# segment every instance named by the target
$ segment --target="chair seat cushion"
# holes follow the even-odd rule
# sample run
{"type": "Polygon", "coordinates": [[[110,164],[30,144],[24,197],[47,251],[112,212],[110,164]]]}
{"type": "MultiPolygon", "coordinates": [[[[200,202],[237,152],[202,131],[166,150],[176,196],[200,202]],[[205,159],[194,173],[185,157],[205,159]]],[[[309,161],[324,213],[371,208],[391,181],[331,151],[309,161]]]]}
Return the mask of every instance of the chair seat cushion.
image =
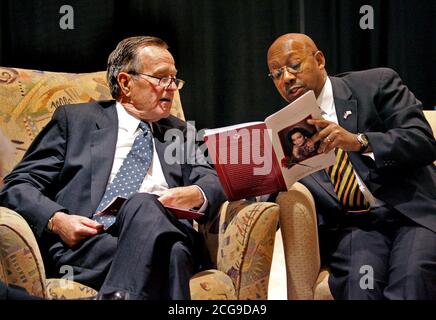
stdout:
{"type": "Polygon", "coordinates": [[[97,295],[97,291],[85,285],[66,279],[46,279],[46,293],[48,298],[57,300],[76,299],[80,299],[92,297],[97,295]]]}
{"type": "Polygon", "coordinates": [[[222,272],[217,270],[212,269],[198,273],[192,277],[190,281],[191,300],[236,300],[236,295],[233,283],[229,276],[222,272]]]}

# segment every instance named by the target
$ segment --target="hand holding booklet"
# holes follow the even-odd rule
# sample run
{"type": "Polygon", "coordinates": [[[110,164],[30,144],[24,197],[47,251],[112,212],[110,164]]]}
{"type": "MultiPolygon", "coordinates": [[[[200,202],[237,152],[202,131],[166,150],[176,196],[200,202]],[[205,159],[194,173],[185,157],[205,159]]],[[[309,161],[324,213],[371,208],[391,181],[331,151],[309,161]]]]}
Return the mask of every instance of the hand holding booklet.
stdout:
{"type": "MultiPolygon", "coordinates": [[[[164,207],[172,213],[176,218],[181,219],[197,219],[203,217],[204,213],[199,212],[195,210],[187,209],[183,209],[171,206],[164,205],[164,207]]],[[[123,204],[128,198],[117,196],[103,209],[97,214],[98,216],[111,215],[116,215],[123,204]]]]}
{"type": "Polygon", "coordinates": [[[295,182],[312,173],[335,164],[335,154],[333,150],[327,153],[318,153],[319,142],[313,144],[310,139],[319,129],[307,123],[307,119],[322,119],[320,108],[317,104],[313,91],[309,91],[282,109],[266,118],[264,122],[251,122],[222,128],[206,130],[204,138],[221,183],[227,196],[230,201],[256,196],[289,190],[295,182]]]}

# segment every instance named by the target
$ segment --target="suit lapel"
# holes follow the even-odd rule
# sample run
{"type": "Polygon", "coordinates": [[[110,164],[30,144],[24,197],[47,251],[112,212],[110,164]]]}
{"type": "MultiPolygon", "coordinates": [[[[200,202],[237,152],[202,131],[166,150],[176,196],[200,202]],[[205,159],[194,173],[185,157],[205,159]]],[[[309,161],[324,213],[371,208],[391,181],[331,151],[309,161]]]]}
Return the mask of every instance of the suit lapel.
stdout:
{"type": "Polygon", "coordinates": [[[335,107],[339,125],[344,128],[348,131],[353,133],[357,133],[357,101],[352,97],[352,93],[343,81],[339,78],[332,77],[330,78],[332,85],[335,107]]]}
{"type": "Polygon", "coordinates": [[[103,197],[110,174],[113,163],[115,153],[118,130],[118,119],[115,106],[115,102],[114,102],[108,106],[102,106],[102,107],[96,121],[96,130],[91,132],[91,173],[91,201],[94,211],[97,207],[101,198],[103,197]]]}
{"type": "MultiPolygon", "coordinates": [[[[358,115],[357,100],[353,99],[351,91],[341,78],[331,77],[336,111],[338,118],[339,125],[341,126],[351,133],[358,133],[358,115]]],[[[369,174],[368,164],[367,163],[371,159],[355,152],[347,152],[354,169],[365,182],[369,174]]]]}

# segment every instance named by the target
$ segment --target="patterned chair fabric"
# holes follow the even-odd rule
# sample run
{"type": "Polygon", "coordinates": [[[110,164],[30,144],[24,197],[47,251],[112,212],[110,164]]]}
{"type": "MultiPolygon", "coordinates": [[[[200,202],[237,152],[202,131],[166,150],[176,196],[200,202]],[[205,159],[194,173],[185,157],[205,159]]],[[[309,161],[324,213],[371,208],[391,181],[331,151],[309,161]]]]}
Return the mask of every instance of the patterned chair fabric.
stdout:
{"type": "Polygon", "coordinates": [[[95,290],[89,287],[73,281],[66,279],[46,279],[46,296],[50,298],[50,299],[63,300],[77,299],[96,296],[98,292],[95,290]]]}
{"type": "Polygon", "coordinates": [[[191,298],[194,300],[236,300],[237,298],[233,282],[226,274],[221,271],[212,269],[198,273],[191,278],[190,283],[191,298]]]}
{"type": "Polygon", "coordinates": [[[247,205],[247,201],[240,201],[229,203],[225,213],[222,211],[220,215],[220,227],[222,230],[219,235],[217,258],[217,266],[219,270],[225,270],[227,274],[231,277],[236,287],[240,299],[247,299],[254,300],[267,298],[270,269],[271,267],[275,235],[277,229],[278,209],[277,205],[273,204],[259,203],[254,203],[247,205]]]}
{"type": "MultiPolygon", "coordinates": [[[[0,126],[1,134],[9,138],[9,146],[4,146],[13,151],[13,155],[2,161],[4,169],[8,173],[19,162],[30,143],[48,122],[56,108],[65,104],[87,102],[95,100],[107,100],[112,99],[106,81],[106,75],[105,71],[90,73],[62,73],[33,70],[6,68],[0,67],[0,99],[1,103],[0,116],[0,126]]],[[[177,91],[172,108],[171,113],[184,120],[184,116],[179,96],[177,91]]]]}
{"type": "Polygon", "coordinates": [[[24,219],[19,215],[13,211],[6,208],[0,207],[0,258],[4,271],[6,283],[16,284],[22,287],[34,295],[41,297],[46,297],[45,271],[40,252],[36,241],[30,228],[24,219]]]}
{"type": "MultiPolygon", "coordinates": [[[[279,214],[278,205],[271,203],[253,203],[245,201],[232,203],[224,203],[216,220],[201,228],[218,270],[208,270],[194,276],[190,284],[192,299],[266,299],[276,230],[279,214]]],[[[48,72],[42,71],[0,67],[0,145],[3,150],[10,151],[0,153],[0,179],[2,174],[1,165],[4,173],[9,173],[21,159],[26,150],[35,137],[50,119],[55,109],[65,104],[111,99],[104,72],[84,73],[80,74],[48,72]]],[[[76,299],[97,294],[93,289],[65,279],[46,279],[44,267],[36,241],[26,221],[16,213],[6,208],[0,208],[0,277],[4,282],[24,287],[30,294],[53,299],[76,299]]],[[[178,92],[170,113],[180,118],[185,119],[178,92]]]]}

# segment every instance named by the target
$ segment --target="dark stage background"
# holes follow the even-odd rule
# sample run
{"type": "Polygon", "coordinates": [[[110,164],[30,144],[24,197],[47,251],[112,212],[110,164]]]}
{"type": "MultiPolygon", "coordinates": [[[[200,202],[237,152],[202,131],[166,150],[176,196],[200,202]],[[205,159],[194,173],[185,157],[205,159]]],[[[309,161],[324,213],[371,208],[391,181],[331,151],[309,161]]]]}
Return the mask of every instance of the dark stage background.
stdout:
{"type": "Polygon", "coordinates": [[[154,35],[162,38],[169,44],[179,70],[179,77],[188,82],[181,92],[182,101],[187,119],[195,119],[198,128],[228,125],[246,121],[262,120],[285,105],[267,75],[266,52],[273,40],[283,33],[304,31],[312,37],[326,56],[328,74],[374,67],[391,67],[398,72],[409,87],[424,104],[426,109],[433,109],[436,104],[436,0],[381,0],[377,1],[315,0],[139,0],[0,0],[0,65],[5,66],[68,72],[91,72],[105,69],[107,56],[122,38],[134,35],[154,35]],[[362,16],[359,12],[361,5],[370,5],[374,8],[375,20],[374,29],[363,30],[358,26],[362,16]],[[74,8],[74,30],[62,30],[58,23],[64,14],[59,13],[60,7],[67,4],[74,8]]]}

